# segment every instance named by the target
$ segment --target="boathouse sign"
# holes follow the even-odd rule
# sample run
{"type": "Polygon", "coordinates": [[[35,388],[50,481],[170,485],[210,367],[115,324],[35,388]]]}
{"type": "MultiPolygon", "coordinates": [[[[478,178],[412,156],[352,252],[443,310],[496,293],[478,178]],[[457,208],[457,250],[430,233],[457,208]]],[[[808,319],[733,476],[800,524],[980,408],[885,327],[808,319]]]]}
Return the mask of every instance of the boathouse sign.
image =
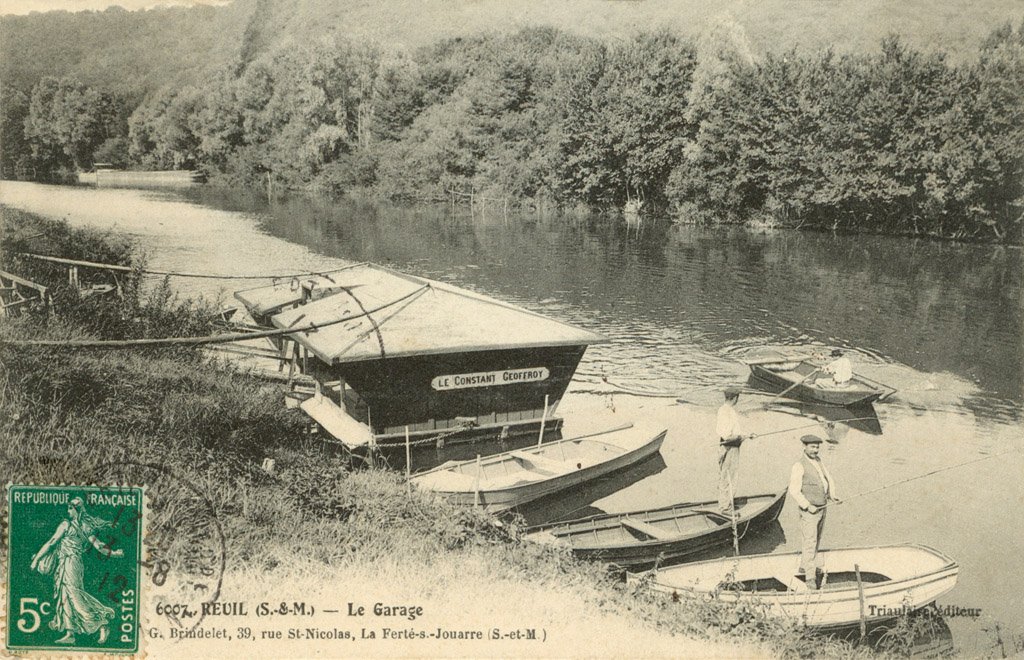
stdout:
{"type": "Polygon", "coordinates": [[[435,377],[431,382],[432,388],[439,391],[483,387],[487,387],[544,381],[549,378],[549,370],[544,367],[536,367],[485,372],[445,375],[435,377]]]}

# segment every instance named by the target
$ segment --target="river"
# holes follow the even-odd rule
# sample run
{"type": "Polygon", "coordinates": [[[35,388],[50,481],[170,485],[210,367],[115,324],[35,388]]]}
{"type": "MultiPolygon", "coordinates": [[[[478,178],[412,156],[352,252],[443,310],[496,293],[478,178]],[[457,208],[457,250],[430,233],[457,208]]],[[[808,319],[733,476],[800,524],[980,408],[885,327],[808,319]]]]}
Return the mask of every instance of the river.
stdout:
{"type": "MultiPolygon", "coordinates": [[[[744,383],[748,370],[738,359],[764,347],[845,348],[855,371],[899,390],[890,400],[875,405],[876,420],[846,428],[822,452],[846,501],[828,515],[824,547],[914,542],[936,547],[961,565],[959,584],[938,604],[982,610],[980,618],[948,618],[958,653],[997,653],[993,623],[1000,623],[1001,636],[1024,635],[1024,574],[1019,570],[1024,550],[1021,476],[1024,472],[1024,370],[1022,253],[1019,249],[877,236],[854,237],[780,230],[759,231],[546,216],[507,216],[495,209],[400,208],[295,197],[270,203],[264,197],[199,189],[177,192],[94,189],[2,182],[0,202],[86,226],[126,231],[148,251],[152,268],[239,275],[323,270],[354,261],[373,261],[475,290],[605,334],[611,342],[589,348],[560,410],[568,432],[605,420],[653,418],[670,429],[658,462],[524,514],[531,523],[597,509],[615,511],[714,498],[717,466],[714,418],[723,385],[744,383]],[[880,487],[938,470],[936,474],[875,491],[880,487]]],[[[738,493],[760,493],[781,490],[801,447],[801,430],[750,440],[742,449],[738,493]]],[[[766,410],[767,397],[744,394],[739,401],[750,432],[781,430],[808,423],[793,410],[766,410]]],[[[775,530],[743,542],[743,552],[800,549],[796,510],[788,503],[775,530]]],[[[175,280],[183,294],[230,297],[230,281],[175,280]]]]}

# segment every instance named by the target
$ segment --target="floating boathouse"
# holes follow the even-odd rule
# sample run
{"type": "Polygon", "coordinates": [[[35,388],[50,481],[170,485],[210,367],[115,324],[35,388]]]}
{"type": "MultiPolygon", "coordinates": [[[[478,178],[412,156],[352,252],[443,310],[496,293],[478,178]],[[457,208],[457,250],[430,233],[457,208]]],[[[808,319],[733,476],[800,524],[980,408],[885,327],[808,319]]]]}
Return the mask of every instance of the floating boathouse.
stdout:
{"type": "Polygon", "coordinates": [[[317,382],[316,392],[299,406],[328,433],[351,448],[404,442],[407,430],[412,441],[444,436],[447,442],[537,431],[543,421],[546,430],[560,427],[556,410],[588,345],[607,341],[598,334],[450,284],[413,276],[372,264],[357,264],[339,271],[301,278],[235,293],[260,327],[306,329],[277,338],[277,348],[317,382]]]}

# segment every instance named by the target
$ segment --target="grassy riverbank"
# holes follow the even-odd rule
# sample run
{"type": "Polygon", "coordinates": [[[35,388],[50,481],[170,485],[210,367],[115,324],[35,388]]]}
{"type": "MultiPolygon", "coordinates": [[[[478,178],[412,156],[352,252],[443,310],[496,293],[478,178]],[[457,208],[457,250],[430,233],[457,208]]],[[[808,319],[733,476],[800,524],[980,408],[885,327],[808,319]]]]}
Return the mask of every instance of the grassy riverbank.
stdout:
{"type": "MultiPolygon", "coordinates": [[[[0,324],[0,461],[2,481],[49,483],[144,481],[149,487],[149,541],[158,545],[169,580],[148,587],[170,603],[204,567],[197,546],[211,539],[196,532],[214,519],[223,536],[224,581],[220,599],[253,603],[306,600],[319,608],[382,601],[424,606],[424,617],[414,627],[532,627],[549,630],[550,645],[507,646],[513,655],[626,655],[641,648],[646,655],[874,656],[874,652],[808,635],[794,625],[769,619],[755,608],[664,597],[629,587],[596,565],[576,562],[564,552],[523,542],[516,520],[499,522],[476,511],[454,507],[428,494],[408,491],[399,474],[381,470],[352,470],[334,449],[304,435],[301,415],[282,406],[282,390],[193,350],[67,350],[18,346],[16,340],[94,336],[166,336],[168,331],[203,333],[204,306],[172,298],[158,287],[125,287],[126,299],[111,296],[76,302],[72,291],[57,292],[64,303],[51,316],[28,315],[0,324]],[[93,316],[126,321],[83,329],[81,303],[109,308],[93,316]],[[162,319],[175,314],[186,320],[174,326],[162,319]],[[268,458],[275,462],[272,470],[261,469],[268,458]]],[[[19,237],[34,235],[38,252],[94,241],[110,250],[105,256],[133,263],[131,245],[4,209],[2,269],[10,270],[19,237]]],[[[362,646],[360,655],[394,655],[405,647],[420,655],[494,654],[496,646],[437,646],[362,646]]],[[[151,639],[154,652],[181,654],[189,648],[151,639]]],[[[264,654],[279,655],[294,647],[263,644],[264,654]]],[[[226,655],[252,655],[252,651],[226,645],[226,655]]],[[[414,625],[400,617],[390,622],[395,629],[414,625]]],[[[164,621],[151,612],[150,623],[164,621]]]]}

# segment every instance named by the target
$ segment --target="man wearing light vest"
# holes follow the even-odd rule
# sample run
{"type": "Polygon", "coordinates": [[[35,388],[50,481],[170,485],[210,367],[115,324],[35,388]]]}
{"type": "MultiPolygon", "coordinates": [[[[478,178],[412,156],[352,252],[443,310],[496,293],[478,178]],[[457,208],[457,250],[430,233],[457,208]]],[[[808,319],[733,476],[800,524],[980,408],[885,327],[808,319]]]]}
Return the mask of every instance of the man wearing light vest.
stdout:
{"type": "Polygon", "coordinates": [[[720,511],[731,516],[735,514],[734,502],[735,488],[738,473],[740,445],[751,436],[742,435],[740,416],[735,407],[740,394],[740,389],[736,387],[729,387],[724,390],[725,401],[717,412],[716,431],[719,442],[719,462],[718,499],[720,511]]]}
{"type": "Polygon", "coordinates": [[[800,439],[804,446],[803,455],[792,467],[788,494],[798,504],[802,539],[801,561],[798,576],[803,578],[808,587],[812,589],[820,588],[824,573],[822,563],[818,555],[826,512],[825,507],[829,501],[840,502],[836,494],[835,482],[818,456],[822,442],[820,437],[812,435],[805,435],[800,439]],[[807,579],[813,574],[813,579],[807,579]]]}

